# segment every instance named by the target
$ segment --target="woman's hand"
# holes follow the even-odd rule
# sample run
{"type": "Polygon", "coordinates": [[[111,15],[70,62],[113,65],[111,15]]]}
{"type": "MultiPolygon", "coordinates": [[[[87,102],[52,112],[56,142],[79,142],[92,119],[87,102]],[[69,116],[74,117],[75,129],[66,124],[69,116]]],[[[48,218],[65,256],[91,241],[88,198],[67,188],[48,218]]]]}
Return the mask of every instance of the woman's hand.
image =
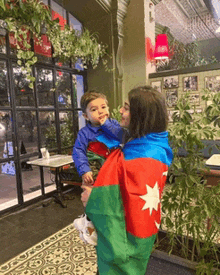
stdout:
{"type": "Polygon", "coordinates": [[[84,191],[82,192],[81,196],[81,200],[83,204],[83,205],[85,208],[87,203],[92,190],[92,188],[88,186],[84,185],[81,186],[84,191]]]}
{"type": "Polygon", "coordinates": [[[94,183],[93,174],[91,171],[88,172],[82,175],[82,181],[83,185],[92,185],[94,183]]]}

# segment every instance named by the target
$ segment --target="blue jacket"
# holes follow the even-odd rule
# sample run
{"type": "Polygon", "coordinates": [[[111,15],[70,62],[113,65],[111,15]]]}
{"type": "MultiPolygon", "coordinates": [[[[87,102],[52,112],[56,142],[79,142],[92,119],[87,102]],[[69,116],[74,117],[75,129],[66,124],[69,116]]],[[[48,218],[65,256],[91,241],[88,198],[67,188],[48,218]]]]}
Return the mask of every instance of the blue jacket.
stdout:
{"type": "MultiPolygon", "coordinates": [[[[73,152],[72,155],[75,166],[79,175],[81,176],[87,172],[91,171],[88,160],[87,155],[87,148],[89,144],[89,142],[95,141],[98,136],[102,136],[106,135],[108,140],[109,141],[122,139],[123,131],[121,127],[117,120],[112,119],[108,119],[102,126],[96,127],[92,125],[89,123],[85,126],[79,130],[75,144],[73,148],[73,152]]],[[[100,142],[103,142],[109,148],[111,147],[110,143],[105,141],[107,139],[100,140],[100,142]]],[[[118,143],[114,143],[114,146],[118,146],[119,142],[118,143]]],[[[112,146],[113,148],[113,143],[112,146]]]]}

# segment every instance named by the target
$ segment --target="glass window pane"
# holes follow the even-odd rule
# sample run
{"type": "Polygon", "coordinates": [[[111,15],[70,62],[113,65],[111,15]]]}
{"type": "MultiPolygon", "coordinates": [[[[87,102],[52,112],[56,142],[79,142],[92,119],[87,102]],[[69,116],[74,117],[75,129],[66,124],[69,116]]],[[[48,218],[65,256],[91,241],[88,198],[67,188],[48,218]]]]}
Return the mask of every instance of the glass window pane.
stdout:
{"type": "Polygon", "coordinates": [[[38,61],[42,62],[51,63],[52,61],[52,46],[46,34],[42,34],[44,35],[41,35],[41,41],[37,40],[39,39],[34,38],[34,50],[38,58],[38,61]]]}
{"type": "Polygon", "coordinates": [[[20,150],[20,154],[22,155],[28,153],[38,152],[38,142],[37,131],[36,112],[34,111],[18,111],[17,114],[18,134],[20,150]]]}
{"type": "Polygon", "coordinates": [[[12,131],[12,123],[11,112],[9,111],[0,111],[0,158],[5,158],[14,156],[13,155],[13,150],[12,131]]]}
{"type": "Polygon", "coordinates": [[[81,75],[76,75],[76,90],[77,96],[78,108],[80,108],[80,102],[81,98],[84,93],[84,85],[83,76],[81,75]]]}
{"type": "Polygon", "coordinates": [[[61,6],[54,1],[53,0],[51,1],[52,15],[52,19],[60,18],[59,19],[59,23],[62,28],[63,28],[65,24],[66,25],[67,22],[66,17],[66,10],[61,6]]]}
{"type": "Polygon", "coordinates": [[[20,67],[15,64],[13,64],[13,75],[15,91],[16,101],[16,105],[19,106],[34,106],[34,98],[33,89],[29,88],[30,81],[26,78],[26,73],[23,71],[22,71],[20,67]]]}
{"type": "Polygon", "coordinates": [[[75,30],[80,34],[82,31],[82,25],[73,15],[69,13],[69,23],[70,27],[71,27],[75,30]]]}
{"type": "Polygon", "coordinates": [[[74,122],[73,116],[73,112],[69,112],[71,111],[67,112],[60,112],[59,115],[60,124],[61,138],[61,147],[73,146],[74,140],[74,129],[73,120],[74,122]]]}
{"type": "Polygon", "coordinates": [[[42,69],[44,68],[38,68],[37,71],[36,83],[37,87],[38,96],[39,102],[39,106],[54,106],[54,92],[51,90],[53,86],[53,77],[52,70],[42,69]]]}
{"type": "Polygon", "coordinates": [[[0,179],[1,187],[0,206],[0,211],[8,208],[14,205],[16,205],[18,204],[17,195],[17,190],[15,173],[14,162],[12,161],[8,162],[2,163],[0,165],[0,179]]]}
{"type": "Polygon", "coordinates": [[[65,72],[57,71],[57,84],[58,100],[59,106],[63,108],[68,108],[72,107],[71,104],[71,97],[70,80],[70,74],[65,72]]]}
{"type": "Polygon", "coordinates": [[[85,117],[84,119],[82,111],[79,111],[78,114],[78,119],[79,129],[80,129],[86,125],[85,121],[85,117]]]}
{"type": "Polygon", "coordinates": [[[84,71],[84,69],[81,59],[77,59],[79,60],[74,64],[74,62],[72,62],[72,68],[74,68],[80,71],[84,71]]]}
{"type": "MultiPolygon", "coordinates": [[[[16,54],[17,50],[17,43],[21,49],[26,50],[30,50],[31,46],[30,48],[30,32],[28,31],[26,31],[26,39],[23,39],[23,36],[22,36],[20,41],[18,41],[15,37],[13,32],[10,32],[9,35],[9,41],[10,49],[10,53],[15,54],[16,54]],[[27,45],[28,43],[29,45],[29,46],[27,45]]],[[[23,30],[24,32],[24,29],[23,30]]]]}
{"type": "MultiPolygon", "coordinates": [[[[23,185],[24,201],[28,201],[42,195],[41,189],[41,185],[40,170],[38,166],[31,165],[32,170],[27,170],[22,171],[22,181],[23,185]]],[[[50,169],[51,168],[44,167],[43,170],[44,181],[45,193],[51,192],[52,191],[56,189],[54,182],[54,175],[50,169]]],[[[31,160],[38,159],[36,158],[32,158],[31,160]]]]}
{"type": "Polygon", "coordinates": [[[57,148],[56,128],[55,119],[55,113],[53,112],[46,111],[42,111],[39,113],[40,119],[40,125],[41,141],[42,147],[45,147],[49,149],[52,148],[57,148]]]}
{"type": "Polygon", "coordinates": [[[56,58],[56,60],[55,64],[60,67],[68,67],[69,69],[70,65],[70,61],[69,60],[65,61],[62,61],[62,62],[58,59],[60,58],[56,58]]]}
{"type": "Polygon", "coordinates": [[[6,54],[6,43],[5,36],[0,34],[0,53],[6,54]]]}
{"type": "Polygon", "coordinates": [[[77,75],[72,75],[72,80],[73,94],[74,108],[77,108],[78,105],[77,100],[77,75]]]}
{"type": "Polygon", "coordinates": [[[9,106],[10,102],[10,98],[9,93],[7,89],[7,71],[6,62],[4,61],[0,61],[0,106],[9,106]]]}

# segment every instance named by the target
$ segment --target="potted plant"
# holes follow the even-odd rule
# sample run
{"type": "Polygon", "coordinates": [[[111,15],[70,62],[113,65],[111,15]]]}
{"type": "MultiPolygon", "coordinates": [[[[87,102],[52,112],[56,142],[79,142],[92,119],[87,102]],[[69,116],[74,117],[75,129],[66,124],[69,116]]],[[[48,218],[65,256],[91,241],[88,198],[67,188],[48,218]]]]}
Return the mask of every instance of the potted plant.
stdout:
{"type": "Polygon", "coordinates": [[[189,94],[187,93],[178,100],[173,117],[173,122],[169,128],[169,134],[174,154],[174,158],[169,172],[168,185],[169,187],[163,196],[162,208],[163,212],[162,227],[170,237],[166,238],[167,252],[172,253],[176,249],[179,255],[197,263],[197,274],[220,274],[220,252],[216,242],[219,237],[220,227],[219,223],[220,203],[220,183],[212,188],[207,188],[206,182],[203,172],[207,170],[203,155],[203,151],[205,147],[203,140],[215,140],[215,138],[220,136],[219,126],[220,112],[220,97],[219,93],[212,94],[208,91],[204,91],[203,100],[207,101],[211,99],[212,104],[207,107],[203,113],[197,113],[195,106],[192,106],[189,101],[189,94]],[[212,226],[208,229],[207,222],[208,217],[212,219],[212,226]],[[190,111],[193,110],[193,115],[190,111]]]}

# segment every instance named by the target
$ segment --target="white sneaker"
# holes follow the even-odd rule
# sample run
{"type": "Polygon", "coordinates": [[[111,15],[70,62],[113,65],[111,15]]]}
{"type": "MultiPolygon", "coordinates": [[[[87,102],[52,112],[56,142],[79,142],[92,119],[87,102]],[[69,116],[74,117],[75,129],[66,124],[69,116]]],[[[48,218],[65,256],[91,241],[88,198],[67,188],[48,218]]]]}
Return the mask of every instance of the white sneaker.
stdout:
{"type": "Polygon", "coordinates": [[[83,238],[86,242],[92,245],[96,246],[97,244],[97,234],[95,229],[94,226],[91,221],[90,222],[89,220],[87,225],[82,232],[83,238]]]}
{"type": "Polygon", "coordinates": [[[85,226],[87,219],[87,215],[85,214],[81,214],[83,215],[79,216],[79,218],[75,219],[73,223],[74,227],[79,231],[82,231],[85,226]]]}
{"type": "Polygon", "coordinates": [[[97,235],[96,231],[92,222],[87,220],[87,216],[84,214],[77,219],[75,219],[73,223],[75,228],[79,231],[80,235],[80,239],[84,241],[86,243],[88,243],[95,246],[97,245],[97,235]]]}

